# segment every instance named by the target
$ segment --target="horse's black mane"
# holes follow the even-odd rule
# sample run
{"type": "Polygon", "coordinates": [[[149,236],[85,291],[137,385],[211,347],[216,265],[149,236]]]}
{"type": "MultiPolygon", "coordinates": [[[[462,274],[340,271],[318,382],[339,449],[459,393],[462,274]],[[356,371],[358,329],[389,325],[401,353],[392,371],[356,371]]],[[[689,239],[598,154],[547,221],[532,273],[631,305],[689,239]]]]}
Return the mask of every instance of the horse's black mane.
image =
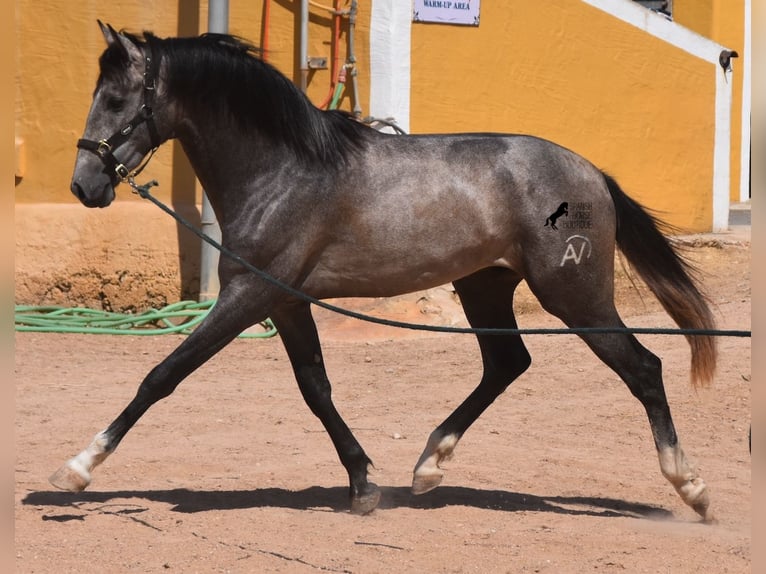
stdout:
{"type": "MultiPolygon", "coordinates": [[[[187,110],[227,116],[228,124],[245,129],[256,129],[270,139],[274,145],[283,145],[294,152],[299,159],[312,162],[343,163],[364,146],[369,128],[358,122],[348,113],[340,111],[321,111],[284,75],[260,58],[260,51],[246,41],[231,35],[207,33],[197,37],[181,38],[159,38],[146,31],[140,36],[121,32],[140,48],[150,45],[156,61],[163,60],[168,65],[167,86],[169,95],[187,110]]],[[[129,63],[124,51],[112,44],[100,58],[102,77],[121,77],[129,63]]]]}

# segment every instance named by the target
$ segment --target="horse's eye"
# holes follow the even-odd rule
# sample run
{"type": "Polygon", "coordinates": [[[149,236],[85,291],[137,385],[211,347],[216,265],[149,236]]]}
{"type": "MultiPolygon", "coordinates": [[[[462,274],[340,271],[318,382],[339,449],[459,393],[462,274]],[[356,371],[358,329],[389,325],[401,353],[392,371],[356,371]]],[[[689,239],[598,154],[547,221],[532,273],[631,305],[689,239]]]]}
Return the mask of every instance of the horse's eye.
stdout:
{"type": "Polygon", "coordinates": [[[119,112],[123,110],[125,105],[125,100],[121,98],[115,97],[110,97],[107,101],[107,107],[110,111],[115,112],[119,112]]]}

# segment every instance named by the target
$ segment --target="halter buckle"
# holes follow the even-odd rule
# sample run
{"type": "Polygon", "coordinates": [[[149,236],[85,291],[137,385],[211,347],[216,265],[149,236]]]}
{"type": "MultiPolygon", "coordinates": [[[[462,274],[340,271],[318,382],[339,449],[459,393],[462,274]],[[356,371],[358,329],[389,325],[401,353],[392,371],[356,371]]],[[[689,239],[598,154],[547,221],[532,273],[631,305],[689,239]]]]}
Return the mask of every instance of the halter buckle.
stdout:
{"type": "Polygon", "coordinates": [[[97,146],[95,152],[99,157],[104,158],[112,152],[112,147],[107,141],[102,139],[97,142],[97,146]]]}
{"type": "Polygon", "coordinates": [[[125,181],[131,176],[129,169],[121,163],[115,166],[115,173],[120,177],[121,181],[125,181]]]}

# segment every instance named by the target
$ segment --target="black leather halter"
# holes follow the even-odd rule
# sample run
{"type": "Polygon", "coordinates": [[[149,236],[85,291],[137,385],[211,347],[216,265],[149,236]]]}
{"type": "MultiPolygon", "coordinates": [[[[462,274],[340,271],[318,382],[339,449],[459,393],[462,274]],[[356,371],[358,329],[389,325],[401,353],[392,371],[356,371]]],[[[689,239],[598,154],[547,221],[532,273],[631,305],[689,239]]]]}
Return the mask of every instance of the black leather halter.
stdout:
{"type": "Polygon", "coordinates": [[[109,138],[97,141],[85,139],[78,139],[77,148],[91,151],[97,155],[108,169],[114,171],[121,181],[125,181],[141,172],[161,143],[159,134],[155,123],[152,105],[156,89],[158,70],[158,65],[154,60],[151,45],[147,43],[147,50],[145,54],[145,68],[143,80],[143,92],[144,100],[142,106],[132,119],[123,127],[109,138]],[[129,139],[134,130],[143,123],[147,124],[152,148],[148,158],[134,170],[130,171],[127,167],[118,161],[113,152],[129,139]]]}

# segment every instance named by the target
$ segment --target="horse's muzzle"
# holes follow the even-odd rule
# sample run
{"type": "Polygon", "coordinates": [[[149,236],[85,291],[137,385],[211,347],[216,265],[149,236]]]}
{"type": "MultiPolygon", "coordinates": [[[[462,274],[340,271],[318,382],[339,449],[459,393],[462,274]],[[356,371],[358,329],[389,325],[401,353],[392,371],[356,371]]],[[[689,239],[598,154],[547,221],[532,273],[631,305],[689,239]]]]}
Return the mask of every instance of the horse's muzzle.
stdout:
{"type": "Polygon", "coordinates": [[[100,188],[96,191],[91,190],[88,194],[82,185],[76,181],[72,181],[70,188],[72,192],[84,206],[91,208],[101,208],[109,206],[115,197],[114,187],[111,182],[107,182],[100,188]]]}

